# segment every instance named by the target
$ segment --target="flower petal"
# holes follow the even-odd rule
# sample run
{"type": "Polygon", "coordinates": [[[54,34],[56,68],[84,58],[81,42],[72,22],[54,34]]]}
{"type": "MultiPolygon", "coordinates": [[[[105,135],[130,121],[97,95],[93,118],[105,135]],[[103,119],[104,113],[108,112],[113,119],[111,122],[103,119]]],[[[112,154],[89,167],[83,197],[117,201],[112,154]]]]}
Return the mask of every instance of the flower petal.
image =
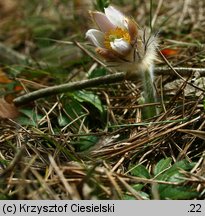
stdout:
{"type": "Polygon", "coordinates": [[[97,49],[96,47],[96,51],[100,56],[109,61],[116,60],[118,57],[115,53],[107,49],[98,47],[97,49]]]}
{"type": "Polygon", "coordinates": [[[121,38],[122,39],[116,39],[112,42],[110,44],[112,49],[121,55],[125,56],[126,55],[130,52],[132,47],[131,46],[128,42],[121,38]]]}
{"type": "Polygon", "coordinates": [[[106,16],[104,13],[98,12],[90,12],[91,15],[96,23],[100,29],[101,31],[106,32],[110,31],[112,29],[116,28],[116,26],[114,26],[106,16]]]}
{"type": "Polygon", "coordinates": [[[104,37],[104,33],[103,33],[100,31],[95,29],[91,29],[87,31],[86,34],[86,38],[87,38],[97,47],[103,47],[104,45],[103,46],[104,37]]]}
{"type": "Polygon", "coordinates": [[[127,21],[129,36],[130,34],[131,43],[135,43],[137,38],[138,31],[138,27],[136,22],[134,20],[130,19],[128,19],[127,21]]]}
{"type": "Polygon", "coordinates": [[[104,9],[105,10],[105,14],[109,20],[112,24],[123,29],[127,28],[127,23],[125,22],[126,18],[123,14],[112,6],[110,6],[104,9]]]}

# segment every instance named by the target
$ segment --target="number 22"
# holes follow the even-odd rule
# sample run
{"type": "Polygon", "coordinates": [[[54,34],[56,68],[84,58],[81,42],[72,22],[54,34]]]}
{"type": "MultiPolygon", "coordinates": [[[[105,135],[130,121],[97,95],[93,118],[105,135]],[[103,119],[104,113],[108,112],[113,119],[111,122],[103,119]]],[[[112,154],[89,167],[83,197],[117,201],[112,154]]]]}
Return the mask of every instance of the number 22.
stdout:
{"type": "Polygon", "coordinates": [[[200,208],[201,210],[201,204],[190,204],[190,208],[191,207],[193,208],[188,212],[201,212],[200,208]]]}

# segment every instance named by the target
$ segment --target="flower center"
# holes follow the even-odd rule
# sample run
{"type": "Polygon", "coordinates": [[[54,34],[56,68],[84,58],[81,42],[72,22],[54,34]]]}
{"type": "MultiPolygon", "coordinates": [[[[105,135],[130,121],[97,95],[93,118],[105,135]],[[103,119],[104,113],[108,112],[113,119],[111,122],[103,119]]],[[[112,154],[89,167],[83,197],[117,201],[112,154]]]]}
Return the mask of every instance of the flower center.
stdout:
{"type": "Polygon", "coordinates": [[[130,43],[131,39],[128,31],[118,27],[116,28],[111,30],[105,33],[104,40],[104,44],[105,48],[110,49],[112,49],[110,43],[110,42],[114,42],[115,39],[123,39],[127,42],[130,43]]]}

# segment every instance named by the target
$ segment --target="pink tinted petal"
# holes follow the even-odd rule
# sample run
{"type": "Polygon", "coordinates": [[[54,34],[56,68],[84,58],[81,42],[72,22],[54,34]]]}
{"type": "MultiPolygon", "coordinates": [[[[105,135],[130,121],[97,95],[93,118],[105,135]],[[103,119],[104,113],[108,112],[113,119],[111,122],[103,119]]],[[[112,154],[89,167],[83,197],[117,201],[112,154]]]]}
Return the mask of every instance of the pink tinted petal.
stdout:
{"type": "Polygon", "coordinates": [[[110,31],[112,29],[116,28],[116,26],[112,24],[109,20],[105,15],[106,14],[104,14],[100,12],[91,12],[91,14],[94,20],[100,29],[101,31],[106,32],[110,31]]]}
{"type": "Polygon", "coordinates": [[[118,58],[115,53],[110,51],[110,50],[103,48],[96,48],[96,52],[102,57],[107,60],[110,61],[114,60],[118,58]]]}
{"type": "Polygon", "coordinates": [[[94,45],[97,47],[103,47],[104,35],[105,34],[100,31],[95,29],[91,29],[87,31],[86,34],[86,38],[90,40],[93,44],[94,45]]]}
{"type": "Polygon", "coordinates": [[[130,34],[131,42],[132,44],[136,43],[136,39],[138,32],[138,28],[137,24],[134,20],[130,19],[127,20],[127,21],[129,36],[130,34]]]}
{"type": "Polygon", "coordinates": [[[131,46],[128,42],[123,39],[115,39],[114,41],[110,43],[112,49],[121,55],[123,55],[123,56],[128,54],[131,50],[131,46]]]}
{"type": "Polygon", "coordinates": [[[126,18],[123,14],[112,6],[110,6],[104,9],[105,10],[105,14],[106,16],[112,24],[119,27],[124,29],[127,28],[127,23],[125,22],[126,18]]]}

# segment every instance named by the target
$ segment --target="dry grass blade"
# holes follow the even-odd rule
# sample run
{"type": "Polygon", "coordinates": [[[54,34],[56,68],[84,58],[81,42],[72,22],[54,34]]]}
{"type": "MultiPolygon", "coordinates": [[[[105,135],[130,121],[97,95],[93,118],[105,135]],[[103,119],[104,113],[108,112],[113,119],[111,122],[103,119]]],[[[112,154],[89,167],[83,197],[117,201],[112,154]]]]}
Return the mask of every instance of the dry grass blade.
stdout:
{"type": "Polygon", "coordinates": [[[118,143],[111,148],[108,149],[108,148],[101,150],[93,152],[93,155],[98,155],[108,157],[112,157],[119,156],[126,153],[134,151],[133,153],[140,147],[146,144],[147,143],[151,143],[153,140],[158,139],[176,131],[179,129],[191,124],[196,121],[201,117],[197,116],[197,117],[193,119],[182,124],[176,125],[174,128],[172,122],[169,127],[169,125],[166,126],[162,132],[157,131],[157,133],[155,133],[151,134],[151,129],[150,132],[149,131],[150,135],[147,133],[147,129],[145,129],[145,135],[144,139],[142,136],[140,139],[138,139],[134,137],[133,136],[129,143],[129,139],[127,143],[118,143]]]}
{"type": "Polygon", "coordinates": [[[135,190],[125,181],[124,180],[123,178],[117,177],[118,179],[127,190],[128,191],[138,200],[144,200],[139,193],[135,190]]]}
{"type": "Polygon", "coordinates": [[[0,177],[2,178],[8,175],[12,172],[13,172],[13,171],[15,167],[16,166],[20,163],[19,162],[22,158],[23,154],[25,150],[25,147],[24,146],[20,148],[13,159],[10,163],[8,167],[1,173],[0,172],[0,177]]]}
{"type": "Polygon", "coordinates": [[[116,193],[116,198],[115,196],[113,198],[116,199],[122,199],[122,194],[123,194],[118,184],[115,180],[115,179],[112,175],[112,173],[106,170],[105,173],[107,176],[112,186],[113,186],[113,190],[112,190],[114,194],[115,195],[115,191],[116,193]]]}
{"type": "Polygon", "coordinates": [[[180,129],[177,131],[185,133],[190,134],[199,138],[203,140],[205,140],[205,131],[195,130],[181,129],[180,129]]]}
{"type": "Polygon", "coordinates": [[[72,188],[70,184],[66,181],[65,176],[64,177],[63,173],[60,168],[59,168],[51,155],[49,155],[49,159],[51,163],[51,165],[58,176],[60,180],[64,186],[66,190],[66,194],[67,193],[69,198],[72,199],[80,199],[80,197],[77,191],[72,188]]]}
{"type": "MultiPolygon", "coordinates": [[[[39,182],[41,186],[40,186],[38,190],[42,192],[38,193],[34,192],[35,194],[39,196],[40,194],[42,194],[42,198],[44,198],[43,194],[46,193],[50,195],[48,196],[52,199],[58,200],[59,198],[55,192],[51,189],[47,183],[37,171],[33,169],[31,169],[31,171],[38,181],[38,184],[39,182]]],[[[28,199],[30,199],[34,196],[33,195],[32,193],[28,195],[28,199]]],[[[37,198],[39,199],[41,197],[37,198]]],[[[46,199],[46,196],[45,197],[46,199]]]]}

